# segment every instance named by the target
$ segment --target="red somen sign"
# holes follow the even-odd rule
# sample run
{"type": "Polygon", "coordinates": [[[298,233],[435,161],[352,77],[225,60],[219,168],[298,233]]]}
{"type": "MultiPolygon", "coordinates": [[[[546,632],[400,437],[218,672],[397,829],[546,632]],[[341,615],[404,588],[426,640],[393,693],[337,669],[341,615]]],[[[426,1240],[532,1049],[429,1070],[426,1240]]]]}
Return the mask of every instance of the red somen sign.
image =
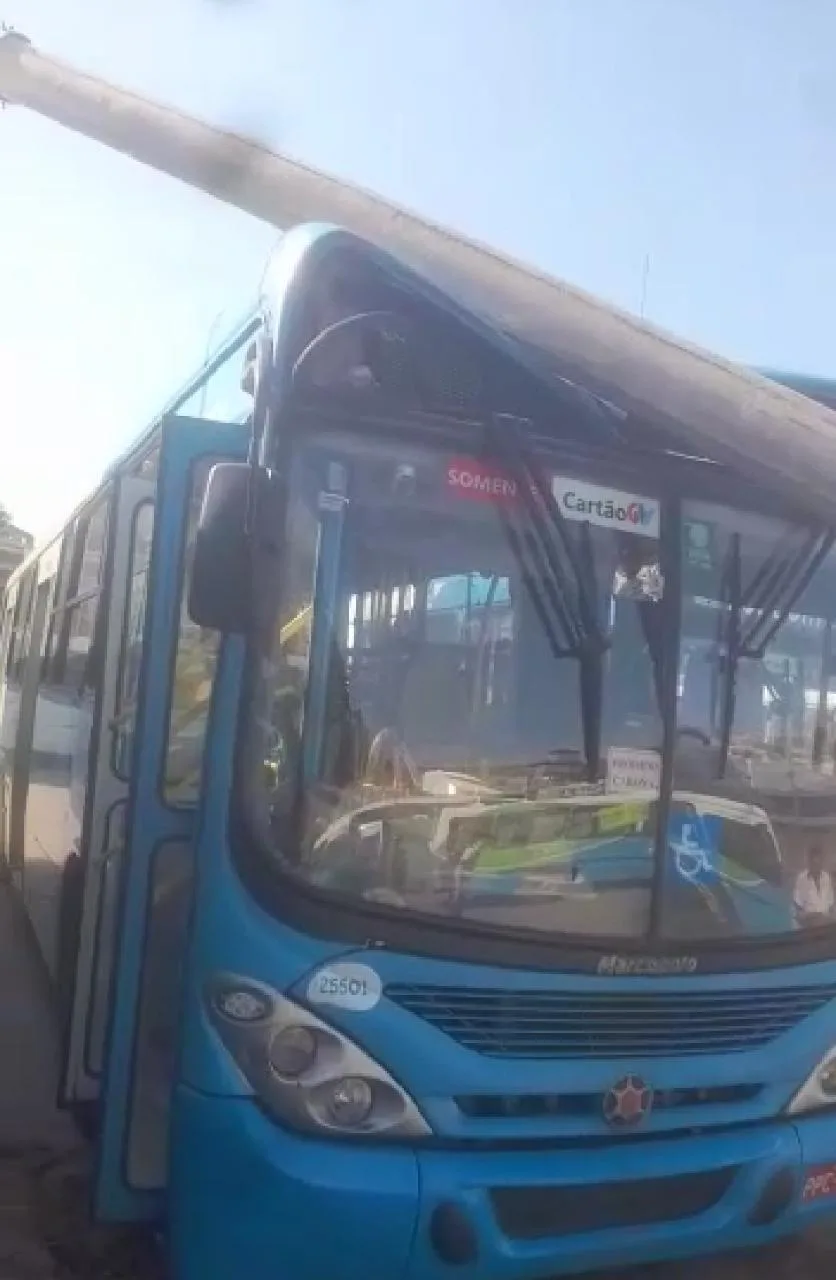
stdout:
{"type": "Polygon", "coordinates": [[[513,502],[517,495],[517,483],[499,468],[473,458],[455,458],[448,463],[446,474],[446,489],[454,496],[466,499],[498,503],[513,502]]]}
{"type": "Polygon", "coordinates": [[[802,1188],[801,1198],[804,1203],[824,1198],[831,1198],[836,1196],[836,1164],[826,1164],[817,1166],[811,1166],[807,1168],[802,1188]]]}

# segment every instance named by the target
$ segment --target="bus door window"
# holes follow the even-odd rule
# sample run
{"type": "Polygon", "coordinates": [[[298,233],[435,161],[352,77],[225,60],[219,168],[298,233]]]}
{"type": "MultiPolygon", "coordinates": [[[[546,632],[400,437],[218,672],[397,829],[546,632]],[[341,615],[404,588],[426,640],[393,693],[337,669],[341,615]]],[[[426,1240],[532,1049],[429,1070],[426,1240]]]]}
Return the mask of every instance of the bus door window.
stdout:
{"type": "Polygon", "coordinates": [[[138,705],[139,687],[149,581],[149,575],[154,516],[154,508],[151,501],[141,503],[134,514],[130,552],[128,585],[114,705],[114,717],[112,729],[112,767],[116,776],[126,780],[130,776],[138,705]]]}
{"type": "MultiPolygon", "coordinates": [[[[174,1078],[176,1042],[194,879],[194,851],[190,839],[166,840],[154,853],[139,1002],[134,1079],[130,1110],[127,1156],[129,1182],[136,1187],[156,1188],[164,1184],[166,1173],[169,1107],[174,1078]]],[[[180,606],[177,645],[170,699],[168,742],[161,791],[170,806],[191,807],[198,801],[205,737],[218,654],[218,635],[198,628],[189,617],[187,607],[188,573],[198,520],[212,459],[205,459],[195,467],[181,547],[163,548],[160,553],[178,557],[180,565],[180,606]]],[[[152,507],[140,507],[135,528],[134,565],[125,623],[121,698],[131,727],[136,698],[145,605],[151,568],[152,507]]]]}
{"type": "MultiPolygon", "coordinates": [[[[154,514],[153,502],[149,499],[140,503],[133,512],[130,531],[124,613],[121,623],[110,736],[110,769],[123,783],[130,780],[134,764],[134,746],[149,580],[154,514]]],[[[98,1075],[103,1069],[118,920],[118,893],[124,853],[127,794],[108,809],[100,837],[101,880],[95,920],[95,945],[86,1054],[91,1072],[98,1075]]]]}
{"type": "MultiPolygon", "coordinates": [[[[181,604],[169,727],[165,777],[163,783],[165,797],[171,804],[190,805],[196,802],[199,789],[204,743],[218,654],[218,634],[199,627],[190,620],[185,594],[181,604]]],[[[196,467],[188,513],[183,556],[183,579],[187,581],[200,509],[213,460],[204,460],[196,467]]]]}
{"type": "Polygon", "coordinates": [[[150,906],[143,961],[133,1089],[130,1108],[127,1153],[128,1179],[133,1186],[152,1189],[162,1186],[166,1181],[170,1103],[176,1069],[176,1053],[182,989],[194,878],[194,852],[189,840],[171,840],[160,845],[154,854],[150,887],[150,906]]]}

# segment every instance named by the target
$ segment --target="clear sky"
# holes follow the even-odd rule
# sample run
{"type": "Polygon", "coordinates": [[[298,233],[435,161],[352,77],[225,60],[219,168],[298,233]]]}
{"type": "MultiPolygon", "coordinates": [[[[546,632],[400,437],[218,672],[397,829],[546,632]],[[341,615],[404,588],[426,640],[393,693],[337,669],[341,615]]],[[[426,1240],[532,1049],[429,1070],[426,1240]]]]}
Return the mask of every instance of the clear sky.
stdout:
{"type": "MultiPolygon", "coordinates": [[[[644,257],[650,258],[646,311],[653,321],[741,361],[836,376],[833,305],[836,289],[836,4],[831,0],[120,0],[9,0],[5,15],[45,51],[280,148],[485,240],[635,311],[640,308],[644,257]]],[[[256,293],[262,266],[276,235],[269,227],[13,108],[0,115],[0,498],[38,536],[54,528],[109,461],[142,427],[256,293]]]]}

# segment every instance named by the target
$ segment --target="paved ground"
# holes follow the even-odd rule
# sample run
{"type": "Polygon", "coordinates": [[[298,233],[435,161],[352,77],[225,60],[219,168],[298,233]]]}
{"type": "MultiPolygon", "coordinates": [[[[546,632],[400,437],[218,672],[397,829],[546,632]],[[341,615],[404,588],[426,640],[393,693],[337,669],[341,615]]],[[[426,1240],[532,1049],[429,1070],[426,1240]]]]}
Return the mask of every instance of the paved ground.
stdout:
{"type": "Polygon", "coordinates": [[[163,1280],[154,1246],[144,1235],[133,1232],[90,1230],[88,1215],[89,1173],[87,1150],[69,1120],[54,1107],[57,1052],[45,980],[37,966],[22,917],[8,890],[0,885],[0,1280],[132,1280],[163,1280]]]}
{"type": "Polygon", "coordinates": [[[836,1263],[836,1248],[831,1240],[794,1242],[753,1254],[729,1256],[723,1258],[701,1259],[692,1262],[645,1268],[631,1271],[608,1272],[596,1277],[589,1276],[585,1280],[833,1280],[836,1263]]]}
{"type": "MultiPolygon", "coordinates": [[[[137,1232],[91,1230],[88,1215],[89,1173],[87,1150],[71,1124],[54,1106],[57,1051],[49,1012],[46,984],[38,970],[20,913],[5,887],[0,886],[0,1280],[165,1280],[156,1250],[147,1236],[137,1232]]],[[[607,1280],[774,1280],[832,1280],[836,1271],[836,1227],[816,1238],[747,1257],[705,1260],[673,1266],[646,1268],[630,1273],[607,1273],[607,1280]]],[[[368,1280],[389,1280],[370,1270],[368,1280]]]]}

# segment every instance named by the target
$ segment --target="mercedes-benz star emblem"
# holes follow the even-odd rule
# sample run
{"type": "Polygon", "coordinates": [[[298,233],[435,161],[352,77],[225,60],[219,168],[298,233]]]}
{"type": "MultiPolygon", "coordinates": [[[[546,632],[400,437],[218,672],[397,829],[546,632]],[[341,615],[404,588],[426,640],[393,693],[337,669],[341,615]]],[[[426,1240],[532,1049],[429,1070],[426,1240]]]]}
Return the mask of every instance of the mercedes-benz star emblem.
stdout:
{"type": "Polygon", "coordinates": [[[603,1101],[603,1112],[605,1120],[611,1125],[624,1127],[638,1124],[649,1114],[653,1103],[653,1091],[640,1077],[629,1075],[620,1080],[605,1093],[603,1101]]]}

